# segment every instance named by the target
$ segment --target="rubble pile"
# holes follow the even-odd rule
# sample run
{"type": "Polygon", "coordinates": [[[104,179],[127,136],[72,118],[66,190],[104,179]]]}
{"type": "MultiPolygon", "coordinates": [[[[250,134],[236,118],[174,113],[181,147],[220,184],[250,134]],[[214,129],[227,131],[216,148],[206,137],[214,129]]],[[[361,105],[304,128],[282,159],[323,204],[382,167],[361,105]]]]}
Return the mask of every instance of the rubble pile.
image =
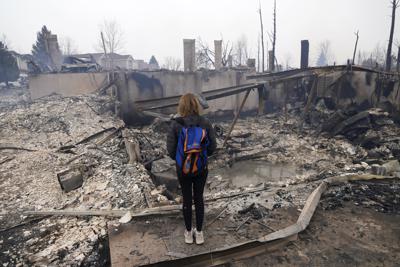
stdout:
{"type": "MultiPolygon", "coordinates": [[[[37,265],[71,266],[91,266],[107,264],[107,225],[113,219],[112,225],[117,225],[118,221],[106,216],[76,217],[51,216],[27,217],[25,211],[60,210],[85,211],[92,210],[113,211],[117,210],[130,211],[170,204],[179,204],[181,200],[174,172],[175,162],[168,158],[166,150],[166,135],[170,123],[158,119],[148,126],[128,127],[112,113],[115,108],[113,100],[107,96],[91,95],[72,97],[52,95],[31,102],[22,97],[0,106],[0,233],[0,262],[7,262],[12,266],[37,265]],[[134,155],[129,152],[129,145],[135,150],[134,155]]],[[[222,219],[231,224],[231,230],[244,238],[248,233],[247,225],[255,222],[261,227],[273,219],[273,212],[288,209],[294,218],[309,195],[321,179],[336,175],[372,173],[382,175],[400,176],[399,151],[400,129],[387,113],[377,108],[361,112],[347,111],[330,111],[319,104],[308,122],[303,124],[301,114],[297,112],[275,113],[262,116],[239,119],[225,147],[221,149],[230,126],[231,121],[213,121],[217,134],[218,151],[209,160],[209,174],[205,194],[208,209],[219,213],[210,224],[222,219]],[[229,198],[229,208],[224,201],[217,200],[229,198]]],[[[332,210],[342,206],[343,201],[350,201],[392,214],[399,214],[398,183],[396,179],[391,183],[383,184],[354,183],[330,188],[323,201],[323,208],[332,210]]],[[[254,238],[258,236],[260,230],[253,224],[254,238]]],[[[221,235],[227,234],[223,227],[218,228],[221,235]]]]}
{"type": "Polygon", "coordinates": [[[352,201],[357,206],[361,205],[365,207],[371,208],[379,212],[394,214],[400,214],[400,198],[398,193],[400,189],[398,181],[379,183],[370,183],[363,181],[353,183],[333,188],[332,188],[326,193],[322,202],[323,209],[332,210],[344,206],[344,202],[352,201]]]}
{"type": "Polygon", "coordinates": [[[315,118],[308,120],[312,125],[320,129],[320,131],[325,132],[332,136],[344,137],[349,140],[353,144],[365,148],[368,152],[368,158],[373,158],[376,160],[389,160],[395,158],[400,159],[400,129],[397,123],[390,117],[389,113],[381,109],[376,108],[360,111],[356,109],[340,110],[328,110],[317,105],[311,116],[315,118]]]}
{"type": "Polygon", "coordinates": [[[0,83],[0,112],[10,110],[18,106],[22,106],[27,105],[31,102],[30,97],[30,93],[27,87],[27,82],[26,78],[22,77],[16,82],[10,82],[10,88],[7,88],[4,83],[0,83]]]}
{"type": "Polygon", "coordinates": [[[1,253],[0,260],[18,266],[35,264],[40,265],[66,265],[95,264],[99,259],[98,248],[100,240],[106,239],[106,224],[109,219],[105,217],[78,218],[40,217],[38,223],[29,223],[32,219],[22,214],[26,211],[59,209],[84,210],[140,209],[146,206],[143,193],[144,186],[150,190],[154,187],[148,174],[142,164],[137,163],[127,165],[127,155],[119,129],[124,126],[123,122],[115,117],[110,111],[112,106],[108,97],[93,95],[74,97],[64,97],[53,95],[0,113],[0,134],[1,138],[0,149],[0,216],[2,236],[0,246],[1,253]],[[83,180],[83,187],[64,193],[57,178],[57,174],[70,169],[79,170],[83,180]]]}

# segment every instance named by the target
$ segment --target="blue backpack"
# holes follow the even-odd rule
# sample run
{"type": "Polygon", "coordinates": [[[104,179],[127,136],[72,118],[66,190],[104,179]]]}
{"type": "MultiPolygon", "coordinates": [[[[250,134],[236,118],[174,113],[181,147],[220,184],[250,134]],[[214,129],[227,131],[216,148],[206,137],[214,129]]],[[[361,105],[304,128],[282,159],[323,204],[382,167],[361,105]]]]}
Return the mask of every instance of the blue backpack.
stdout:
{"type": "Polygon", "coordinates": [[[206,129],[196,126],[191,126],[187,127],[183,126],[179,134],[177,146],[176,159],[176,163],[179,170],[186,176],[193,175],[197,175],[204,171],[207,166],[207,158],[208,136],[206,129]]]}

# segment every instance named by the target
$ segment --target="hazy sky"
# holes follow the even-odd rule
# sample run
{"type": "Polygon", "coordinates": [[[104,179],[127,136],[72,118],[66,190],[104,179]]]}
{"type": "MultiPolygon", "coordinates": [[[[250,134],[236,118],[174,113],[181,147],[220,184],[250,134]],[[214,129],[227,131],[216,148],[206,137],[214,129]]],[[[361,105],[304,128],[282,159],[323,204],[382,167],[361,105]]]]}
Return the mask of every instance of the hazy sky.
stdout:
{"type": "MultiPolygon", "coordinates": [[[[247,38],[251,57],[257,57],[257,40],[260,30],[258,13],[258,0],[138,0],[114,0],[110,1],[96,0],[0,0],[0,34],[5,34],[11,44],[11,48],[21,53],[29,53],[36,38],[36,34],[44,24],[60,38],[68,36],[73,39],[81,53],[94,52],[99,35],[99,26],[103,20],[116,20],[121,26],[124,32],[124,48],[121,52],[130,54],[136,59],[148,59],[154,54],[161,64],[167,56],[183,59],[183,38],[201,38],[212,45],[214,39],[220,39],[222,34],[224,40],[234,42],[244,34],[247,38]]],[[[277,0],[277,59],[281,64],[289,58],[292,66],[299,66],[300,41],[307,38],[310,42],[311,61],[314,65],[317,54],[318,44],[325,40],[330,40],[333,53],[337,63],[343,63],[352,56],[355,37],[354,32],[358,29],[360,33],[359,48],[364,51],[372,51],[378,43],[386,48],[388,38],[391,15],[390,0],[277,0]]],[[[265,31],[272,31],[272,14],[273,0],[261,0],[265,31]]],[[[400,41],[400,11],[398,15],[394,39],[400,41]]]]}

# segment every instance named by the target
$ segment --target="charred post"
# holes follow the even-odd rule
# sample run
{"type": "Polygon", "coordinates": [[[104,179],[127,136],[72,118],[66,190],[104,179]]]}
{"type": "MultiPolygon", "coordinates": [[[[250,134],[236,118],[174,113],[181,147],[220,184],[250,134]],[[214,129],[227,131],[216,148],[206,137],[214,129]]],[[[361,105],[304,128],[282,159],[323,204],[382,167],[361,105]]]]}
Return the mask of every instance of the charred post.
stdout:
{"type": "Polygon", "coordinates": [[[301,69],[305,69],[308,68],[309,60],[309,41],[307,40],[302,40],[301,43],[301,58],[300,67],[301,69]]]}

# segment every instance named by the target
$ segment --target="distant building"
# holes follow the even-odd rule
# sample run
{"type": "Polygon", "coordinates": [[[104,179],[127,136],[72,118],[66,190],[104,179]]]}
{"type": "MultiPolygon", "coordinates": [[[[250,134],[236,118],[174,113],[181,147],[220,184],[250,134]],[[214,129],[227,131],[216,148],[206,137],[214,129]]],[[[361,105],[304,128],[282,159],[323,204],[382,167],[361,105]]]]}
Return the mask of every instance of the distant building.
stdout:
{"type": "Polygon", "coordinates": [[[10,51],[10,52],[14,57],[16,59],[17,65],[19,69],[20,73],[28,73],[28,68],[29,56],[31,55],[22,55],[14,51],[10,51]]]}
{"type": "Polygon", "coordinates": [[[143,60],[139,59],[135,59],[130,55],[122,55],[115,53],[107,54],[107,58],[103,53],[88,53],[86,54],[81,54],[71,55],[74,57],[79,58],[86,61],[90,61],[94,62],[98,64],[105,70],[110,70],[112,64],[114,67],[114,69],[131,70],[156,70],[160,69],[158,62],[154,56],[151,57],[149,63],[148,63],[143,60]]]}
{"type": "Polygon", "coordinates": [[[154,55],[153,54],[149,61],[149,65],[152,70],[156,70],[161,68],[160,67],[157,60],[156,59],[154,55]]]}
{"type": "Polygon", "coordinates": [[[111,68],[112,65],[114,69],[130,70],[134,69],[134,60],[132,56],[130,55],[121,55],[116,53],[108,54],[105,57],[104,53],[88,53],[86,54],[79,54],[73,55],[74,57],[93,61],[100,65],[103,69],[108,70],[112,69],[111,68]]]}

